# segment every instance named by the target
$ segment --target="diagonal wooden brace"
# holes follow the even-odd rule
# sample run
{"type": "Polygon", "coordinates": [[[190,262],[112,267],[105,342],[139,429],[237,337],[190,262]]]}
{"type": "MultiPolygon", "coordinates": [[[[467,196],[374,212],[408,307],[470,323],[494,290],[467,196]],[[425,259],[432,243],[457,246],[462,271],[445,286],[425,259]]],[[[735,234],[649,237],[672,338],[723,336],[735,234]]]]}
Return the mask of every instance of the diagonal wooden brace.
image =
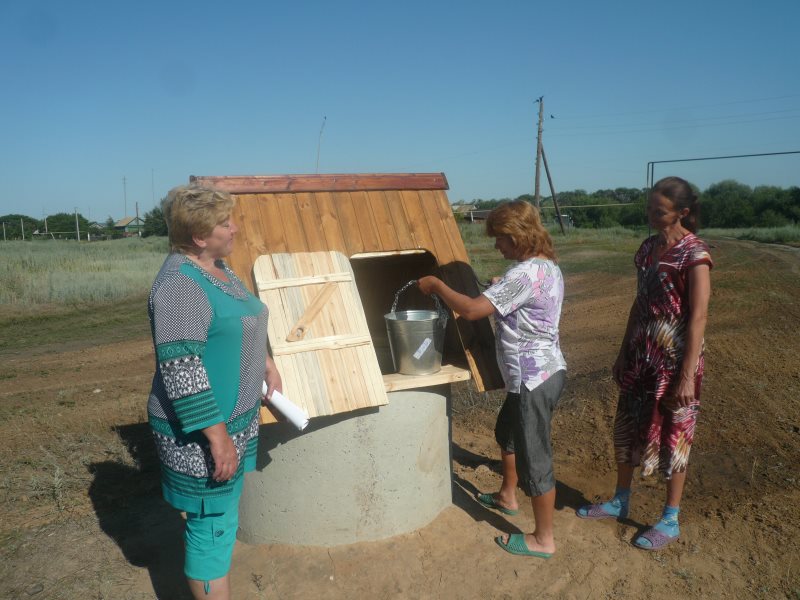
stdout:
{"type": "Polygon", "coordinates": [[[329,282],[324,284],[318,294],[306,308],[304,312],[292,328],[286,338],[286,342],[295,342],[303,339],[306,333],[308,328],[335,291],[338,283],[333,282],[329,282]]]}

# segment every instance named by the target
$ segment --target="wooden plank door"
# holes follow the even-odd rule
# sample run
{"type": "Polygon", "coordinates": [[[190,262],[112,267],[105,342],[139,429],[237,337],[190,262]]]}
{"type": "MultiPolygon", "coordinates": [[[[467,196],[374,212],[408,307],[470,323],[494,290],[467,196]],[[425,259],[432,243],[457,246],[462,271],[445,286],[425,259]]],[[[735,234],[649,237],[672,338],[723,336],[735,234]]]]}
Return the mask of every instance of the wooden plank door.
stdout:
{"type": "MultiPolygon", "coordinates": [[[[312,417],[335,414],[388,403],[383,381],[350,263],[346,256],[336,251],[283,253],[258,256],[254,266],[254,276],[259,296],[270,308],[269,337],[274,358],[283,380],[284,394],[312,417]]],[[[268,410],[262,408],[262,422],[275,421],[268,410]]]]}

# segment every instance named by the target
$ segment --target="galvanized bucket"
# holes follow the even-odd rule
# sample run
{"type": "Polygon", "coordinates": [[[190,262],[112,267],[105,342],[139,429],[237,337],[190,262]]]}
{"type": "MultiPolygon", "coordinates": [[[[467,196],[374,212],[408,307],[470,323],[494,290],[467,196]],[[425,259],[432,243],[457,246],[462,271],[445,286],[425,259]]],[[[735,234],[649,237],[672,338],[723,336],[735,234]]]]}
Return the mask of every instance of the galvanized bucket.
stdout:
{"type": "Polygon", "coordinates": [[[396,311],[397,303],[401,293],[416,283],[416,280],[412,280],[397,292],[391,312],[384,315],[393,362],[396,372],[407,375],[425,375],[438,372],[441,368],[441,364],[445,330],[448,316],[437,296],[432,294],[437,310],[414,310],[396,311]]]}

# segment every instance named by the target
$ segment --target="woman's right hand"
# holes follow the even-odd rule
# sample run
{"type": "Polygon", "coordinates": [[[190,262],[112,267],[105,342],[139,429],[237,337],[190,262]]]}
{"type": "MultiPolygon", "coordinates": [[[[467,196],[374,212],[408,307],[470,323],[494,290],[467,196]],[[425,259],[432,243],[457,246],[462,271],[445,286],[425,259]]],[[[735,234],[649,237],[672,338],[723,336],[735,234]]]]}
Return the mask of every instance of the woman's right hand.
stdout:
{"type": "Polygon", "coordinates": [[[423,294],[429,295],[438,291],[438,287],[442,280],[434,276],[426,276],[417,280],[418,287],[423,294]]]}
{"type": "Polygon", "coordinates": [[[228,434],[224,423],[219,423],[203,430],[209,441],[211,454],[215,465],[215,469],[212,475],[213,479],[218,482],[228,481],[234,476],[238,468],[238,455],[232,439],[228,434]]]}

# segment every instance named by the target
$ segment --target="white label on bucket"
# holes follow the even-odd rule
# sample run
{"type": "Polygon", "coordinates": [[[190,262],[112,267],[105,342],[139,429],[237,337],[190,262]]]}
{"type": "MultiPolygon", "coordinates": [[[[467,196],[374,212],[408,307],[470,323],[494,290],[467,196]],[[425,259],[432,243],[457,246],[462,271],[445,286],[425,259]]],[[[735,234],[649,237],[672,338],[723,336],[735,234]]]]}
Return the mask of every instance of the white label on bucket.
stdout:
{"type": "Polygon", "coordinates": [[[425,352],[432,342],[431,338],[425,338],[416,351],[413,355],[415,359],[419,360],[425,352]]]}

